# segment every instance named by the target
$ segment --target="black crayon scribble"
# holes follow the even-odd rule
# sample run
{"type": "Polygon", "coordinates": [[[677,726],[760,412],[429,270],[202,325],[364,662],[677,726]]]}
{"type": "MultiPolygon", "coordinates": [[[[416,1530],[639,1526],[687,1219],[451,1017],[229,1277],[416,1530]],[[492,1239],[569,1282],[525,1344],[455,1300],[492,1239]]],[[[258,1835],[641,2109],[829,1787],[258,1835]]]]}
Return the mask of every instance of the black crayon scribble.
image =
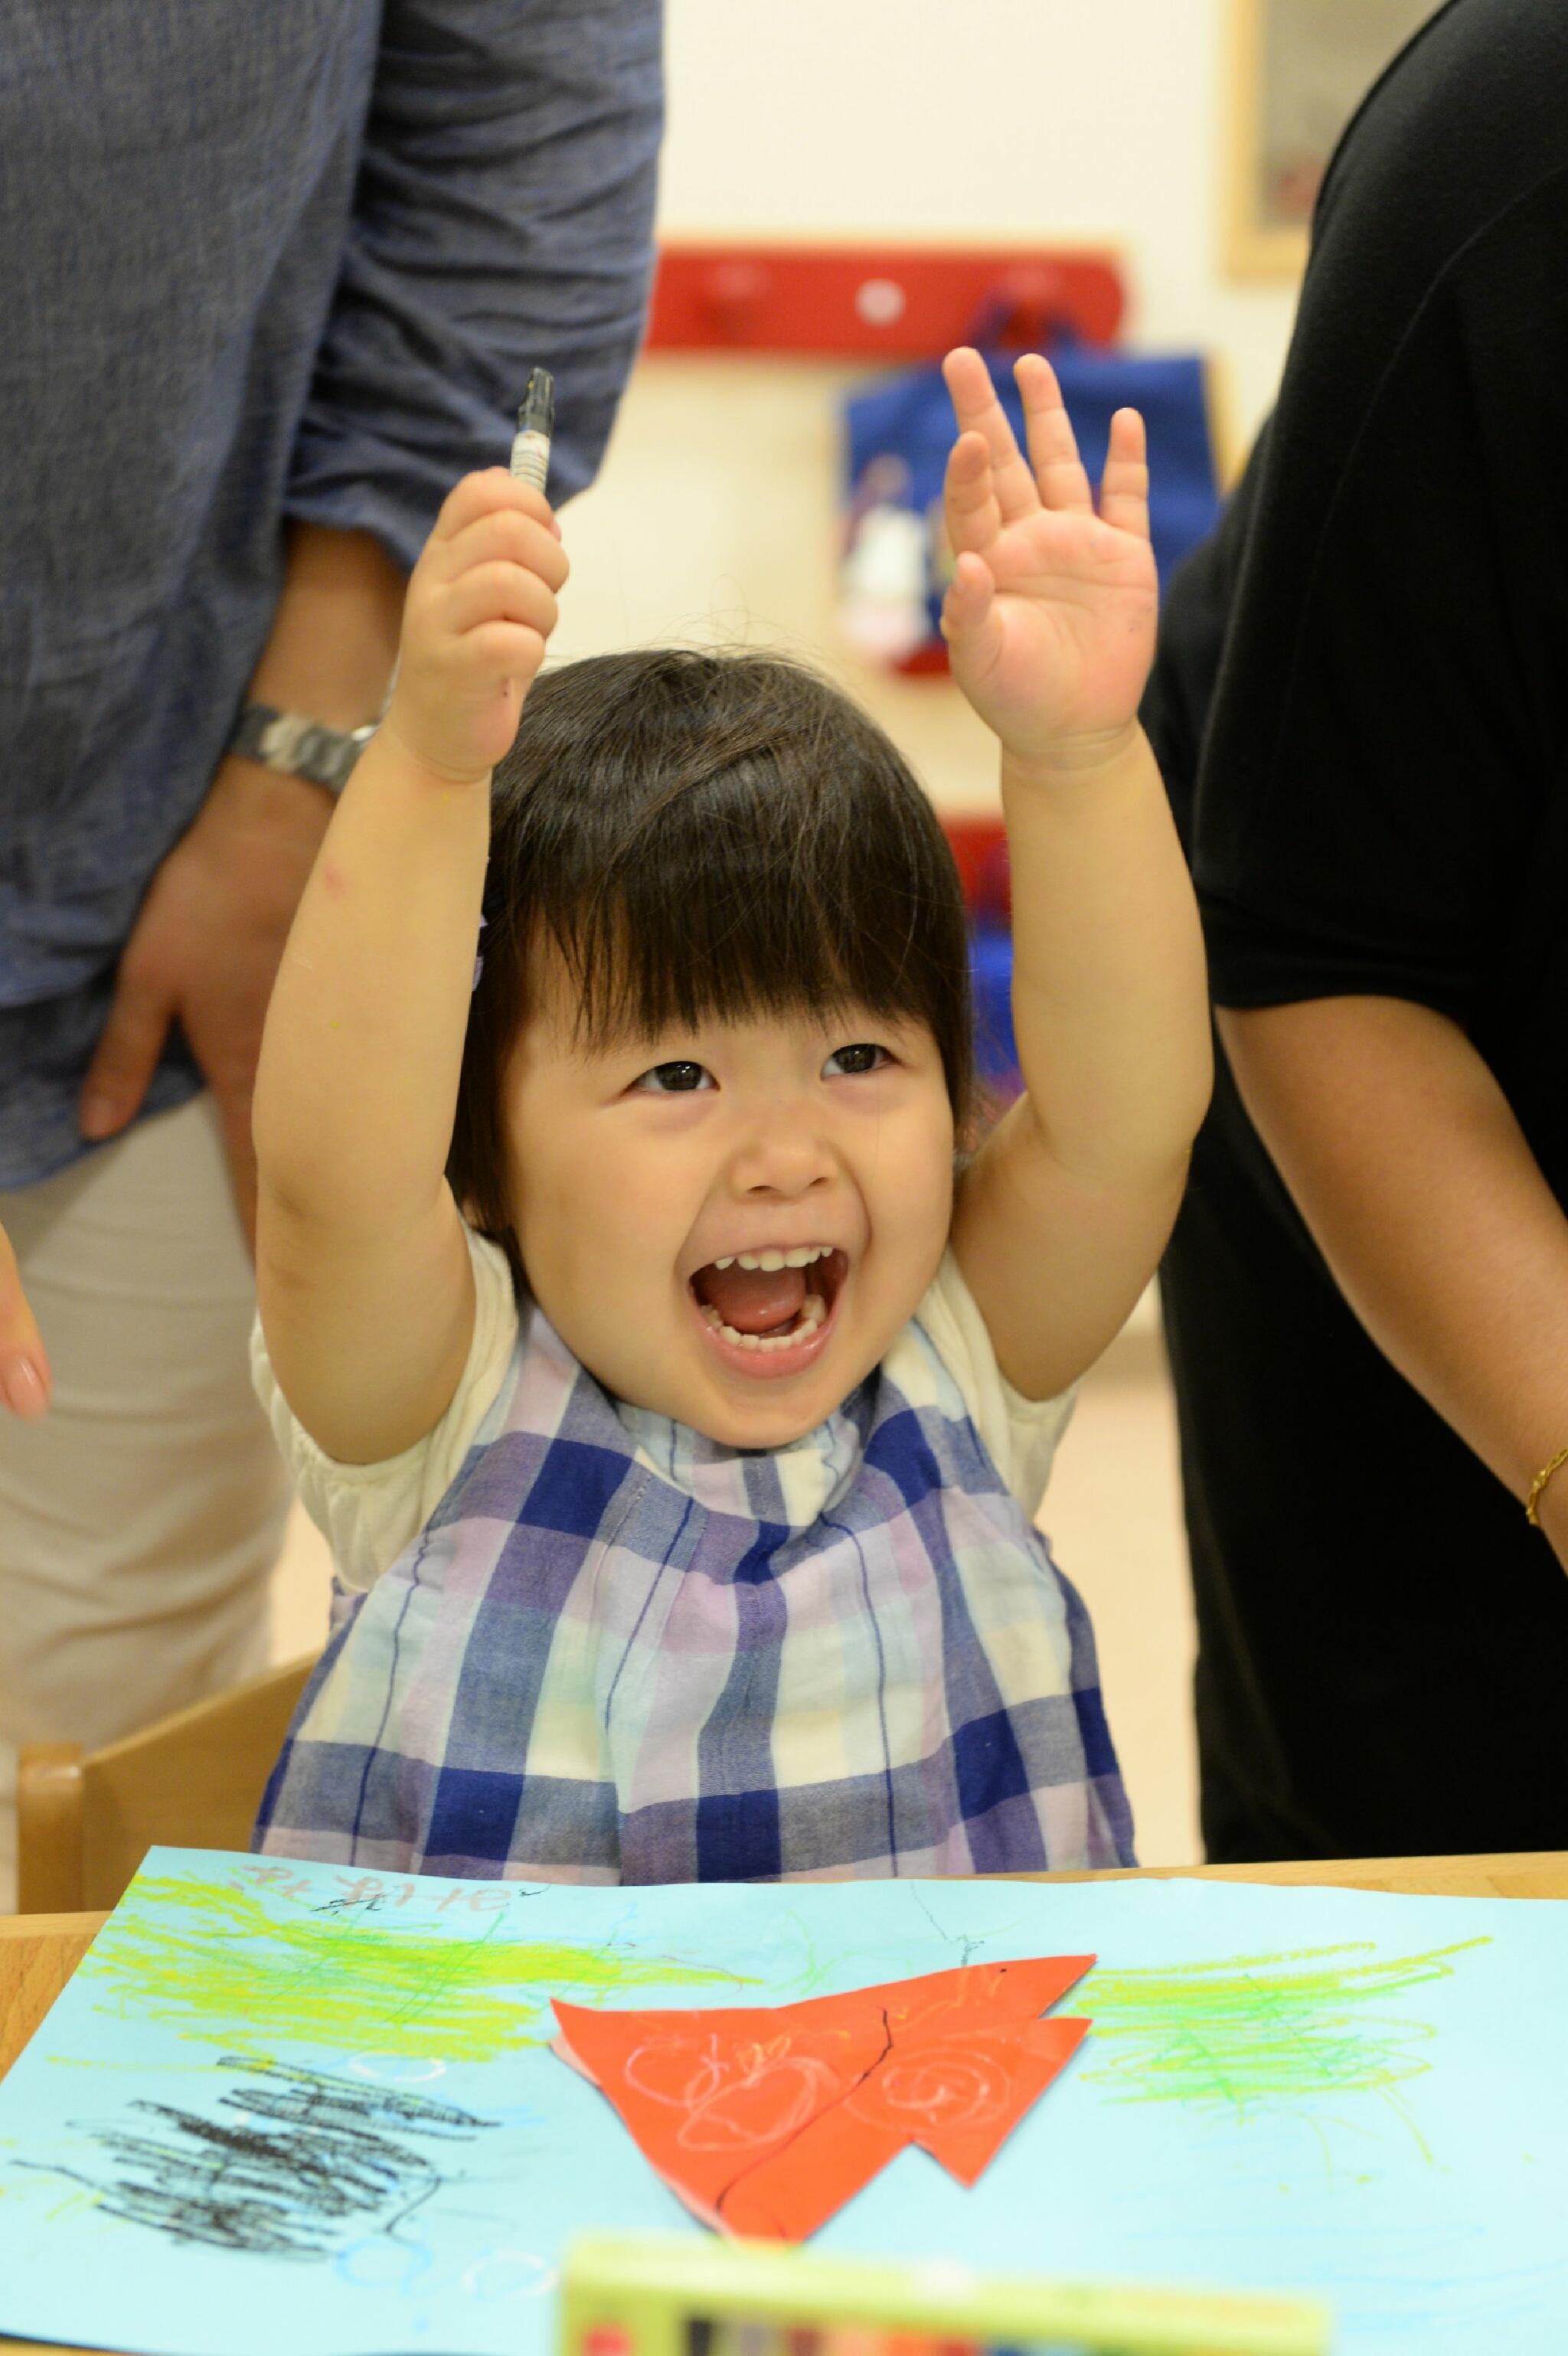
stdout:
{"type": "Polygon", "coordinates": [[[496,2123],[426,2096],[285,2064],[224,2055],[216,2066],[246,2072],[247,2082],[221,2095],[219,2119],[143,2099],[129,2105],[157,2123],[144,2133],[122,2123],[76,2123],[109,2159],[104,2176],[26,2161],[88,2185],[106,2211],[182,2241],[283,2259],[314,2259],[331,2253],[346,2224],[390,2232],[448,2179],[409,2139],[466,2140],[496,2123]]]}

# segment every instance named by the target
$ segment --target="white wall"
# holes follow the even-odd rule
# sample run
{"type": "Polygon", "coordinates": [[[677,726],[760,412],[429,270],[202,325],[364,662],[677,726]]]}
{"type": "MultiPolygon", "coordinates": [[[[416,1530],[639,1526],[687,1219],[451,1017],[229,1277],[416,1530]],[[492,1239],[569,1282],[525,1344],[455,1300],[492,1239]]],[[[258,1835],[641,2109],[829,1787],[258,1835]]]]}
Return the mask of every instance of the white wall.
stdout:
{"type": "Polygon", "coordinates": [[[1110,242],[1123,251],[1133,293],[1128,336],[1142,344],[1219,349],[1233,369],[1238,416],[1250,434],[1271,403],[1295,299],[1292,286],[1228,284],[1218,272],[1222,45],[1230,0],[669,0],[670,127],[664,177],[663,221],[670,233],[988,235],[1110,242]]]}

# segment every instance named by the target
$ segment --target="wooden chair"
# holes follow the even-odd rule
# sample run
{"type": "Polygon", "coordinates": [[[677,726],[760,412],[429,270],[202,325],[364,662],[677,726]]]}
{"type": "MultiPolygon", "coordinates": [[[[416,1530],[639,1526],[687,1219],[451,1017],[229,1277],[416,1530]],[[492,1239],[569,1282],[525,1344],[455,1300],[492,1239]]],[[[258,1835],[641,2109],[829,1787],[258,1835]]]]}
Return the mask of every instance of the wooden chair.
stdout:
{"type": "Polygon", "coordinates": [[[91,1754],[73,1744],[37,1744],[21,1749],[17,1804],[18,1906],[22,1912],[66,1912],[112,1908],[152,1844],[234,1849],[247,1848],[261,1796],[315,1656],[277,1667],[91,1754]]]}

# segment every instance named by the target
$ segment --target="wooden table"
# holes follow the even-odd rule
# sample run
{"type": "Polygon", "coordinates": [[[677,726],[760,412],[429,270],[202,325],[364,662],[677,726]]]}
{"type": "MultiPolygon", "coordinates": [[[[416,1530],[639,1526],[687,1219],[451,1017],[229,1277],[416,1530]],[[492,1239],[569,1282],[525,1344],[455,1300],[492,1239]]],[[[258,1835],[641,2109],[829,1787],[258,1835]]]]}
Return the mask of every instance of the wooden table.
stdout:
{"type": "MultiPolygon", "coordinates": [[[[1136,1874],[1027,1876],[1042,1881],[1170,1878],[1177,1874],[1264,1884],[1366,1889],[1396,1893],[1471,1897],[1568,1898],[1568,1851],[1487,1856],[1384,1859],[1205,1868],[1145,1869],[1136,1874]]],[[[106,1917],[100,1913],[0,1917],[0,2076],[8,2068],[69,1977],[106,1917]]],[[[0,2356],[88,2356],[86,2351],[0,2339],[0,2356]]]]}

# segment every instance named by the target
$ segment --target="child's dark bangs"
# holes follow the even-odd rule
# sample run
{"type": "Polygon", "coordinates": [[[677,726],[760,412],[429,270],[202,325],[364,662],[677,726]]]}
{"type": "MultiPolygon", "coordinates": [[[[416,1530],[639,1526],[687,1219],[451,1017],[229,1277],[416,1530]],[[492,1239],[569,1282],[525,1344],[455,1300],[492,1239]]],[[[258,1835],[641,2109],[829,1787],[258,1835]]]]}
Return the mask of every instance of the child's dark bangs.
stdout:
{"type": "Polygon", "coordinates": [[[826,1019],[848,1005],[924,1023],[937,1039],[955,1113],[963,1119],[970,1087],[968,963],[962,898],[952,857],[930,804],[891,743],[847,697],[816,673],[775,657],[660,649],[584,659],[535,682],[512,751],[496,770],[487,899],[486,977],[471,1029],[474,1058],[496,1061],[530,1001],[529,948],[537,944],[560,956],[581,1044],[597,1048],[704,1024],[803,1012],[826,1019]]]}
{"type": "Polygon", "coordinates": [[[940,1034],[952,979],[941,973],[941,874],[927,875],[907,810],[890,809],[874,779],[809,776],[788,750],[752,755],[718,774],[675,785],[633,813],[597,878],[572,878],[577,889],[544,893],[546,921],[573,983],[580,1039],[594,1048],[722,1022],[804,1013],[826,1017],[854,1003],[883,1015],[914,1017],[940,1034]]]}

